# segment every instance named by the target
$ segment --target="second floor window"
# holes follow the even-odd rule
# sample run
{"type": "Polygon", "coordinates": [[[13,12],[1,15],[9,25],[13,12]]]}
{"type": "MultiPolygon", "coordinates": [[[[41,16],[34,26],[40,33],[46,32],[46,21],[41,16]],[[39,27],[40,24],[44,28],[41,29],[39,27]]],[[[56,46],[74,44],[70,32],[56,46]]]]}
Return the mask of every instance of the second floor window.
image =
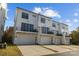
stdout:
{"type": "Polygon", "coordinates": [[[53,23],[52,26],[55,27],[57,26],[53,23]]]}
{"type": "Polygon", "coordinates": [[[42,27],[42,33],[48,33],[49,29],[48,27],[42,27]]]}
{"type": "Polygon", "coordinates": [[[25,23],[22,23],[21,26],[21,31],[27,31],[32,32],[34,29],[34,25],[25,23]]]}
{"type": "Polygon", "coordinates": [[[41,18],[41,22],[44,23],[45,23],[45,18],[41,18]]]}
{"type": "Polygon", "coordinates": [[[29,15],[26,13],[22,12],[22,18],[27,19],[29,18],[29,15]]]}
{"type": "Polygon", "coordinates": [[[64,25],[62,28],[65,29],[64,25]]]}

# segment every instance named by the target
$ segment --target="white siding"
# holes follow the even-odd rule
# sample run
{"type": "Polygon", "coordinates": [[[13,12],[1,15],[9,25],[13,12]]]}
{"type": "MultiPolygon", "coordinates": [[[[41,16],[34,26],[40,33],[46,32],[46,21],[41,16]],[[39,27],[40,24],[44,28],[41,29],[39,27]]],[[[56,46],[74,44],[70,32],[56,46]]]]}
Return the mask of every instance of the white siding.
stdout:
{"type": "Polygon", "coordinates": [[[35,29],[37,29],[37,23],[38,19],[37,21],[37,15],[29,12],[18,9],[17,9],[16,22],[16,26],[17,30],[21,30],[21,24],[22,22],[25,23],[33,24],[35,29]],[[28,14],[29,15],[29,19],[26,19],[22,18],[22,12],[24,12],[28,14]],[[36,17],[33,17],[34,14],[36,17]]]}

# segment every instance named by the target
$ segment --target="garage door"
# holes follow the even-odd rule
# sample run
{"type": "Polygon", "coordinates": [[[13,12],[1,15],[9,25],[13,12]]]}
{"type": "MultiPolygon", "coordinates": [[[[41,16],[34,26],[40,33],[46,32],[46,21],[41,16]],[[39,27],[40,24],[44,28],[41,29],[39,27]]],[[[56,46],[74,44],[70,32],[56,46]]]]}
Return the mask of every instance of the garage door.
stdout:
{"type": "Polygon", "coordinates": [[[31,35],[23,35],[21,36],[17,36],[14,40],[14,44],[35,44],[35,36],[31,35]]]}
{"type": "Polygon", "coordinates": [[[52,40],[53,44],[61,44],[61,39],[59,38],[55,38],[52,40]]]}
{"type": "Polygon", "coordinates": [[[41,37],[41,39],[40,43],[43,44],[51,44],[51,37],[41,37]]]}

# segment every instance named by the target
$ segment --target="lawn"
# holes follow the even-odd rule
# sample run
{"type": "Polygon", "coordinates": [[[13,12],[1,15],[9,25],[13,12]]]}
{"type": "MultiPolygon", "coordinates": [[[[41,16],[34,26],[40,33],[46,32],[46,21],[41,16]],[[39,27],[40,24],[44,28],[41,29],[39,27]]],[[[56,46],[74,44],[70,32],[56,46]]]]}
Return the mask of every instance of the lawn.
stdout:
{"type": "Polygon", "coordinates": [[[0,47],[0,56],[22,56],[22,54],[19,49],[16,45],[7,45],[7,48],[5,49],[1,49],[0,47]]]}

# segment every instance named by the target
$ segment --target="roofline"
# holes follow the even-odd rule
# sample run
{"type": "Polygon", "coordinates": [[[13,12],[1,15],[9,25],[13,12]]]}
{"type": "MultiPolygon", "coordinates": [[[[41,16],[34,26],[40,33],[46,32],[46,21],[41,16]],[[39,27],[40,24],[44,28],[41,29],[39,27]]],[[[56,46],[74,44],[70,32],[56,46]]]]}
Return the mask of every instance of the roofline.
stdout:
{"type": "Polygon", "coordinates": [[[62,24],[68,26],[68,25],[60,22],[60,24],[62,24]]]}
{"type": "MultiPolygon", "coordinates": [[[[51,17],[48,17],[44,15],[33,12],[23,8],[17,7],[16,8],[16,9],[20,9],[26,11],[39,15],[52,19],[51,17]]],[[[59,22],[58,22],[54,20],[51,20],[58,23],[63,24],[67,26],[69,25],[59,22]]]]}
{"type": "Polygon", "coordinates": [[[17,7],[16,8],[16,9],[20,9],[26,11],[39,15],[52,19],[51,17],[48,17],[44,15],[33,12],[23,8],[17,7]]]}
{"type": "Polygon", "coordinates": [[[54,20],[51,20],[57,23],[63,24],[67,26],[69,25],[56,21],[54,20]]]}

